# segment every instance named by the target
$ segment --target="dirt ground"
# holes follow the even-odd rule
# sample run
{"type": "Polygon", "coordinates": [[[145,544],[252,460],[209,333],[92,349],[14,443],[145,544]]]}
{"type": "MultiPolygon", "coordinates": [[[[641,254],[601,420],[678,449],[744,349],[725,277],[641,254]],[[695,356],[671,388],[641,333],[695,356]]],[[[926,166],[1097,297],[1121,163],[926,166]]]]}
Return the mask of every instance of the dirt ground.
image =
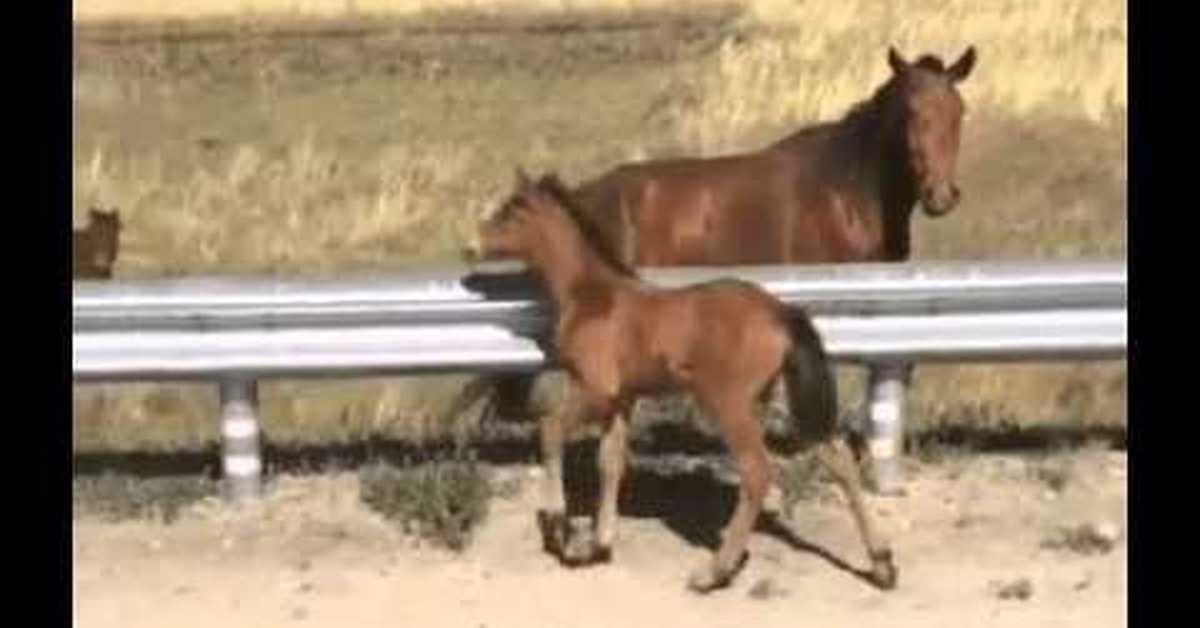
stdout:
{"type": "MultiPolygon", "coordinates": [[[[115,523],[77,517],[74,528],[74,601],[77,627],[397,626],[527,627],[544,626],[994,626],[1122,626],[1127,623],[1126,452],[1087,448],[1050,454],[969,454],[911,467],[907,496],[869,498],[884,531],[892,538],[901,574],[897,591],[878,592],[852,572],[867,562],[850,519],[832,486],[819,482],[815,496],[797,504],[792,519],[769,518],[752,540],[750,560],[731,587],[702,598],[684,590],[687,571],[704,560],[723,515],[732,488],[716,483],[663,490],[660,508],[624,507],[612,564],[570,571],[542,552],[533,520],[537,499],[536,470],[522,466],[496,469],[513,491],[493,500],[488,517],[467,550],[458,554],[409,538],[359,501],[356,477],[349,473],[280,477],[262,503],[236,509],[214,500],[195,504],[170,525],[151,520],[115,523]],[[1059,528],[1104,524],[1119,532],[1111,549],[1053,547],[1059,528]]],[[[625,493],[657,490],[635,475],[625,493]]]]}

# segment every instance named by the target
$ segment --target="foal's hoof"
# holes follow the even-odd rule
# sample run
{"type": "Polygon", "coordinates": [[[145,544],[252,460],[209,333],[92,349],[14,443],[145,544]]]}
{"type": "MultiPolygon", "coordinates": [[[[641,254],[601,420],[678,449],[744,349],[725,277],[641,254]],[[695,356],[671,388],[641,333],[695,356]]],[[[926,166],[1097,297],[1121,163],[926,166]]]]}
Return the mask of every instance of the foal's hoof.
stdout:
{"type": "Polygon", "coordinates": [[[892,590],[896,588],[898,579],[898,569],[894,563],[891,550],[886,549],[872,555],[872,570],[870,576],[872,582],[882,590],[892,590]]]}
{"type": "Polygon", "coordinates": [[[557,513],[541,510],[537,511],[537,523],[542,536],[544,550],[556,556],[562,556],[567,543],[568,522],[564,513],[557,513]]]}
{"type": "Polygon", "coordinates": [[[733,577],[732,573],[709,566],[705,566],[693,572],[690,576],[687,585],[688,589],[696,593],[702,594],[706,594],[719,589],[727,587],[732,581],[733,577]]]}
{"type": "Polygon", "coordinates": [[[705,594],[726,586],[731,582],[731,578],[726,574],[717,574],[712,568],[707,567],[694,571],[689,577],[687,585],[688,589],[696,593],[705,594]]]}
{"type": "Polygon", "coordinates": [[[693,571],[689,578],[687,585],[689,590],[702,594],[726,587],[731,583],[734,577],[744,566],[748,559],[748,553],[743,553],[737,563],[730,568],[723,568],[715,564],[707,564],[693,571]]]}
{"type": "Polygon", "coordinates": [[[611,558],[611,549],[607,546],[602,546],[598,544],[593,530],[588,526],[579,526],[571,529],[562,557],[564,563],[572,567],[579,567],[604,562],[608,562],[611,558]]]}
{"type": "Polygon", "coordinates": [[[567,548],[562,557],[563,563],[569,567],[576,568],[610,563],[612,559],[612,551],[610,547],[597,545],[590,542],[574,541],[569,542],[567,548]]]}

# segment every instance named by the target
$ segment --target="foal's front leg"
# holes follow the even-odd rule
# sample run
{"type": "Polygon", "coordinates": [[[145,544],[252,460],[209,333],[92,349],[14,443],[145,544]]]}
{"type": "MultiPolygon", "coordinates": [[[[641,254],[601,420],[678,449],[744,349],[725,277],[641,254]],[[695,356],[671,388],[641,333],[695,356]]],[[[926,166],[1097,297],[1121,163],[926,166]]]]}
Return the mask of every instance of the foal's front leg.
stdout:
{"type": "Polygon", "coordinates": [[[628,411],[619,411],[613,415],[601,440],[599,450],[599,467],[601,483],[601,492],[596,521],[596,546],[592,552],[592,561],[607,561],[611,559],[611,550],[616,534],[616,527],[618,516],[618,500],[621,483],[626,468],[627,448],[628,411]]]}
{"type": "Polygon", "coordinates": [[[562,559],[568,564],[576,566],[611,560],[611,548],[615,535],[619,489],[626,465],[627,410],[613,410],[615,404],[593,400],[593,404],[587,405],[584,413],[591,412],[585,418],[599,421],[605,429],[599,444],[598,467],[600,479],[600,493],[593,528],[586,530],[573,530],[568,536],[562,559]]]}
{"type": "Polygon", "coordinates": [[[538,525],[542,536],[544,549],[561,558],[567,545],[568,533],[568,524],[563,476],[563,453],[566,440],[579,423],[584,406],[580,396],[572,390],[568,390],[566,403],[559,413],[545,415],[541,421],[540,432],[543,474],[542,479],[542,507],[537,514],[538,525]]]}

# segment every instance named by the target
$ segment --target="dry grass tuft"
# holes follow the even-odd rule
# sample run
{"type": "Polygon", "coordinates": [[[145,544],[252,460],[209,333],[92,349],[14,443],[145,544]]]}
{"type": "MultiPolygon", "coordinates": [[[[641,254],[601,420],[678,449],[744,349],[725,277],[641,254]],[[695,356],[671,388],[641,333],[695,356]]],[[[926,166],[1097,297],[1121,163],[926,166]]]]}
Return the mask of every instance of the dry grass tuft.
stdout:
{"type": "Polygon", "coordinates": [[[398,523],[404,531],[433,541],[454,550],[463,550],[470,542],[472,532],[486,517],[492,492],[488,477],[474,459],[466,455],[402,468],[379,462],[363,468],[359,475],[362,500],[373,509],[398,523]]]}

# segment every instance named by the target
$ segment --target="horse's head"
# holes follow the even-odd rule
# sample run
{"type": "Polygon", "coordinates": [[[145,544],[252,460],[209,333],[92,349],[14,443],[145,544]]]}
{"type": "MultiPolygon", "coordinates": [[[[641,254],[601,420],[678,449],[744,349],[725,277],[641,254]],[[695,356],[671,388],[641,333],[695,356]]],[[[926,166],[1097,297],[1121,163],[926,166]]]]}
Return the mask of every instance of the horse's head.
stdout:
{"type": "Polygon", "coordinates": [[[917,182],[919,198],[926,213],[933,217],[945,215],[955,207],[961,195],[955,181],[964,105],[956,86],[970,74],[976,59],[974,46],[967,49],[957,61],[947,68],[936,56],[926,55],[909,64],[894,48],[889,48],[888,61],[893,71],[903,106],[902,115],[909,163],[917,182]]]}

